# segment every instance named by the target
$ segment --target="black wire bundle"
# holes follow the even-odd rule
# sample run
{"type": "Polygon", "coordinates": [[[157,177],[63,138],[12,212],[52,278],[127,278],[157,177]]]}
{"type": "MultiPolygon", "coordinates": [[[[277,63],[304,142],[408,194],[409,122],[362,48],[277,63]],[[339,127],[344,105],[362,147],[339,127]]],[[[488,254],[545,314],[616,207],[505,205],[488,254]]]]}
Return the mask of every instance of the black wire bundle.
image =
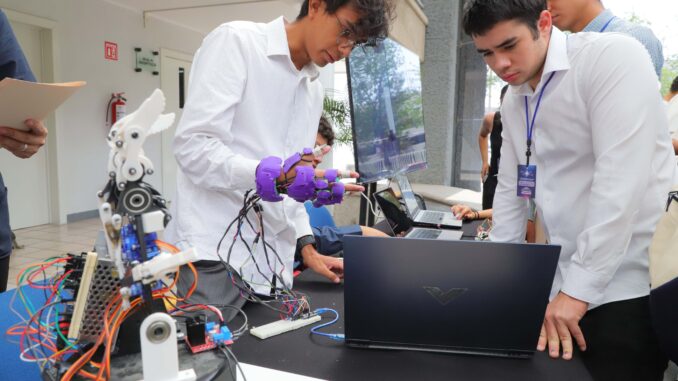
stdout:
{"type": "Polygon", "coordinates": [[[266,241],[263,219],[263,208],[260,202],[261,198],[250,189],[244,194],[243,205],[238,214],[228,225],[218,243],[216,252],[233,283],[245,297],[249,301],[261,304],[289,318],[295,318],[310,311],[307,298],[304,294],[293,291],[283,280],[281,274],[272,270],[269,249],[273,254],[284,270],[284,264],[276,250],[266,241]],[[250,254],[257,271],[263,278],[268,279],[267,275],[263,273],[250,245],[244,240],[241,227],[246,223],[255,234],[252,247],[261,241],[267,266],[271,272],[271,282],[272,300],[266,300],[257,295],[241,277],[239,272],[230,265],[231,255],[236,242],[240,240],[250,254]],[[237,226],[234,238],[229,246],[226,261],[221,254],[221,245],[234,225],[237,226]],[[288,306],[301,300],[306,300],[306,308],[277,308],[269,304],[276,303],[281,303],[288,306]],[[253,210],[262,231],[257,232],[248,215],[253,210]]]}

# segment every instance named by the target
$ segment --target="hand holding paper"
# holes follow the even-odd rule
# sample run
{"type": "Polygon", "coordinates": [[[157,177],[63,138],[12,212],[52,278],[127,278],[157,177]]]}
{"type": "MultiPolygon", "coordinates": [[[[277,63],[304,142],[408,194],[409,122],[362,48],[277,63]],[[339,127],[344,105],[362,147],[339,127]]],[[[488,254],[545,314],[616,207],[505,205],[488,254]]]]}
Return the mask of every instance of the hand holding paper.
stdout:
{"type": "Polygon", "coordinates": [[[34,155],[46,142],[47,132],[42,120],[51,113],[78,89],[85,85],[85,82],[75,82],[55,84],[35,83],[5,77],[0,83],[0,147],[5,148],[19,158],[28,158],[34,155]]]}
{"type": "Polygon", "coordinates": [[[29,119],[24,123],[28,131],[22,131],[9,127],[0,126],[0,147],[7,149],[13,154],[20,158],[28,158],[32,156],[46,143],[47,131],[42,121],[37,121],[33,119],[29,119]]]}
{"type": "Polygon", "coordinates": [[[26,131],[32,130],[25,123],[28,119],[33,119],[37,121],[41,121],[51,113],[74,93],[87,83],[81,82],[57,83],[53,84],[45,83],[36,83],[9,78],[5,78],[0,83],[0,126],[4,126],[26,131]]]}

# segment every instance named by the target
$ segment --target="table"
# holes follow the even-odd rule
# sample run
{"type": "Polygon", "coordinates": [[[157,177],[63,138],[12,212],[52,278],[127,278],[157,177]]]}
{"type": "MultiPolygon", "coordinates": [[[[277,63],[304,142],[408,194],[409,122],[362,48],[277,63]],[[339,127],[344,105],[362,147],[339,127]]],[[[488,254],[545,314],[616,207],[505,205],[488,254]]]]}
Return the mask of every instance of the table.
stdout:
{"type": "MultiPolygon", "coordinates": [[[[319,336],[310,334],[310,327],[301,329],[261,341],[247,333],[233,345],[233,351],[240,361],[269,368],[330,380],[368,380],[377,379],[400,380],[552,380],[571,380],[584,381],[592,379],[575,351],[575,360],[567,361],[550,359],[545,353],[536,353],[531,359],[507,359],[476,356],[348,348],[341,343],[319,336]]],[[[7,308],[13,291],[0,294],[0,331],[4,334],[0,344],[0,357],[6,360],[0,368],[0,380],[39,381],[40,377],[37,365],[19,361],[19,346],[8,342],[4,331],[18,320],[7,308]]],[[[326,332],[343,332],[343,287],[329,282],[308,270],[295,279],[294,289],[306,293],[310,298],[312,308],[331,308],[339,311],[340,319],[335,325],[325,328],[326,332]]],[[[259,305],[249,304],[245,307],[252,327],[266,324],[278,318],[274,312],[259,305]]],[[[463,224],[464,235],[474,235],[479,221],[463,224]]],[[[37,303],[44,297],[38,290],[28,289],[29,297],[37,303]]]]}
{"type": "MultiPolygon", "coordinates": [[[[301,329],[264,340],[246,334],[234,344],[233,349],[239,361],[307,376],[333,380],[513,380],[571,380],[584,381],[592,379],[576,353],[574,360],[568,361],[550,359],[547,354],[539,352],[529,359],[511,359],[476,356],[403,351],[364,349],[349,348],[342,343],[310,333],[310,327],[301,329]]],[[[323,331],[333,333],[343,332],[343,286],[332,284],[312,272],[306,271],[295,279],[294,289],[306,293],[310,298],[312,308],[332,308],[339,312],[340,320],[323,331]]],[[[244,307],[252,326],[266,324],[278,318],[275,313],[260,305],[250,304],[244,307]]]]}

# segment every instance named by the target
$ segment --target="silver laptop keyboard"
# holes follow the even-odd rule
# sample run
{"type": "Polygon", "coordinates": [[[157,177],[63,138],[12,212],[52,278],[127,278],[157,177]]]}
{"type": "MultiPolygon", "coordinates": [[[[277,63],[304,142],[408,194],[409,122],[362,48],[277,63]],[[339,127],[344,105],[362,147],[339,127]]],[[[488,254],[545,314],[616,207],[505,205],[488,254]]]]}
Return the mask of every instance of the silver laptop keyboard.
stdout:
{"type": "Polygon", "coordinates": [[[435,239],[439,236],[441,232],[436,230],[430,229],[416,229],[411,233],[407,235],[407,238],[433,239],[435,239]]]}
{"type": "Polygon", "coordinates": [[[420,222],[429,223],[438,223],[442,220],[444,219],[445,215],[443,212],[429,211],[425,211],[425,212],[419,214],[418,219],[416,219],[420,222]]]}

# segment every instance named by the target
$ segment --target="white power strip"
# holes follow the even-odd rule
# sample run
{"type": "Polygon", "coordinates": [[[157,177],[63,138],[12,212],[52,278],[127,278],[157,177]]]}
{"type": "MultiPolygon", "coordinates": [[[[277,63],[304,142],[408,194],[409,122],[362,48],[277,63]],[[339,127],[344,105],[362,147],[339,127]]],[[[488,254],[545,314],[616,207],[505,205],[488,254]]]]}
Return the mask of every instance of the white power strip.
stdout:
{"type": "Polygon", "coordinates": [[[302,318],[294,320],[280,320],[261,326],[253,328],[249,330],[250,334],[261,339],[265,339],[274,336],[306,326],[322,320],[320,315],[315,315],[308,318],[302,318]]]}

